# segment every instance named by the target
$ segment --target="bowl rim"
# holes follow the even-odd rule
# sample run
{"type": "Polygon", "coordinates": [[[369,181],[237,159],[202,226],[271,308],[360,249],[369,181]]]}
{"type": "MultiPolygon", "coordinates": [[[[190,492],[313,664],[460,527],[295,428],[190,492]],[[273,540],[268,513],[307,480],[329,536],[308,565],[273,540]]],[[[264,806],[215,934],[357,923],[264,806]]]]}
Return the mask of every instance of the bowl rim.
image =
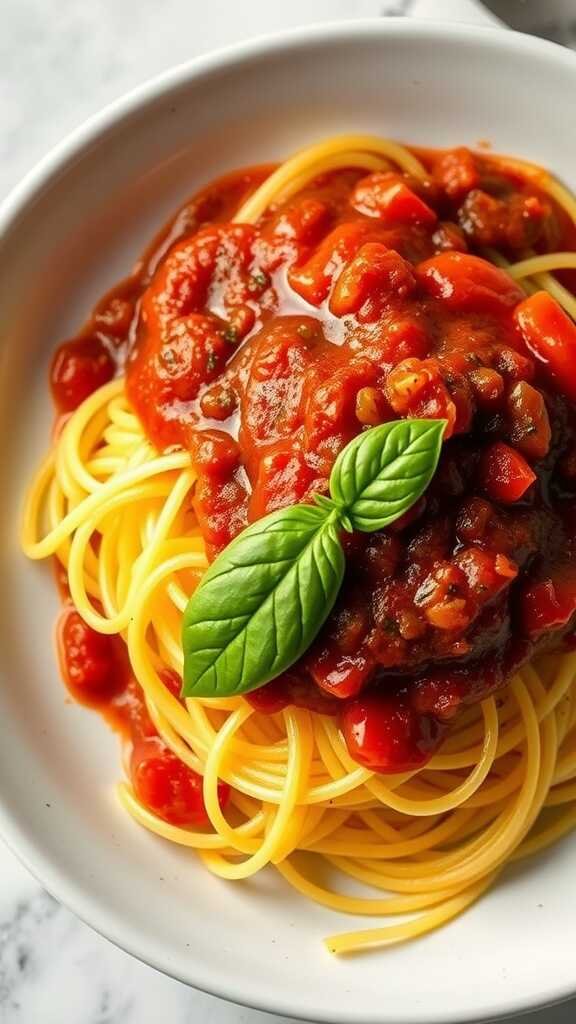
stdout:
{"type": "MultiPolygon", "coordinates": [[[[168,68],[123,94],[73,129],[26,173],[0,204],[0,240],[17,225],[18,219],[65,170],[111,129],[117,129],[123,122],[172,91],[223,68],[246,65],[260,57],[316,46],[379,36],[483,45],[503,51],[516,51],[561,62],[576,73],[576,54],[556,43],[495,26],[388,16],[324,22],[262,35],[218,49],[168,68]]],[[[219,984],[198,974],[192,960],[186,978],[175,974],[169,957],[131,927],[112,907],[99,901],[84,884],[70,877],[43,849],[33,834],[10,808],[0,786],[0,837],[36,880],[64,906],[100,935],[147,965],[198,990],[242,1006],[299,1020],[310,1020],[308,1012],[303,1016],[304,1009],[295,1011],[286,997],[260,998],[256,989],[236,977],[219,984]]],[[[466,1024],[512,1016],[558,1004],[576,995],[576,977],[564,988],[544,989],[538,1002],[525,999],[519,994],[500,1003],[456,1016],[445,1006],[424,1016],[395,1016],[399,1024],[466,1024]]],[[[353,1024],[348,1011],[326,1017],[320,1005],[310,1008],[315,1021],[331,1024],[353,1024]]],[[[375,1024],[374,1012],[360,1010],[354,1017],[354,1024],[375,1024]]]]}

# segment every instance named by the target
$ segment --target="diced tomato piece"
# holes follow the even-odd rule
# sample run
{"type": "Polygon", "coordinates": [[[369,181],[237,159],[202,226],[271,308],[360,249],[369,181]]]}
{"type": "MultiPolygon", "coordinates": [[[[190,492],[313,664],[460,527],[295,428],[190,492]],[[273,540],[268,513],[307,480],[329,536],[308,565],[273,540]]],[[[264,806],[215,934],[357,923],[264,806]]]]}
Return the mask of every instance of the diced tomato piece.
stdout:
{"type": "Polygon", "coordinates": [[[62,344],[56,351],[52,364],[50,377],[53,395],[59,412],[63,413],[73,411],[91,394],[114,377],[116,370],[116,364],[102,341],[97,337],[87,337],[62,344]]]}
{"type": "Polygon", "coordinates": [[[427,624],[415,611],[409,608],[401,609],[397,612],[397,623],[400,636],[405,640],[415,640],[423,636],[427,630],[427,624]]]}
{"type": "Polygon", "coordinates": [[[437,216],[434,210],[429,206],[404,184],[392,185],[384,194],[379,197],[379,206],[378,217],[388,225],[403,224],[430,227],[436,224],[437,216]]]}
{"type": "Polygon", "coordinates": [[[559,389],[571,399],[576,402],[576,325],[556,301],[546,291],[540,291],[523,300],[515,310],[515,319],[527,348],[543,364],[559,389]]]}
{"type": "Polygon", "coordinates": [[[117,342],[123,342],[127,340],[130,327],[133,320],[137,295],[128,293],[124,296],[116,294],[106,296],[97,306],[94,312],[94,322],[99,331],[103,332],[107,338],[113,339],[117,342]]]}
{"type": "Polygon", "coordinates": [[[459,147],[446,152],[434,163],[434,177],[448,197],[455,200],[461,199],[467,193],[478,186],[480,182],[480,176],[475,157],[472,152],[464,147],[459,147]]]}
{"type": "Polygon", "coordinates": [[[425,578],[416,592],[414,599],[415,607],[423,609],[426,620],[434,628],[448,632],[464,630],[476,614],[474,605],[468,601],[468,591],[465,574],[457,565],[447,562],[440,564],[425,578]]]}
{"type": "Polygon", "coordinates": [[[250,705],[257,711],[266,714],[275,714],[280,712],[290,705],[290,698],[286,687],[284,684],[284,677],[280,676],[261,687],[246,694],[245,698],[250,705]]]}
{"type": "Polygon", "coordinates": [[[411,265],[395,251],[378,242],[366,242],[360,249],[355,257],[344,269],[336,283],[329,304],[331,310],[337,317],[359,312],[366,302],[393,296],[405,299],[415,288],[415,277],[411,265]]]}
{"type": "Polygon", "coordinates": [[[455,562],[466,578],[466,584],[469,591],[476,599],[484,603],[494,597],[518,575],[518,566],[507,556],[477,547],[470,547],[459,551],[455,557],[455,562]]]}
{"type": "Polygon", "coordinates": [[[497,575],[506,580],[513,580],[518,574],[518,567],[515,562],[503,554],[497,554],[495,558],[495,568],[497,575]]]}
{"type": "Polygon", "coordinates": [[[304,417],[306,446],[309,451],[317,454],[320,448],[331,449],[334,459],[340,448],[359,432],[359,422],[356,415],[356,402],[359,391],[363,388],[377,386],[381,376],[380,368],[368,359],[359,358],[342,365],[326,378],[326,373],[322,375],[323,383],[315,382],[314,387],[307,386],[308,392],[304,417]]]}
{"type": "Polygon", "coordinates": [[[453,251],[445,251],[419,264],[416,270],[418,279],[423,288],[432,296],[443,301],[451,309],[466,311],[487,312],[497,312],[514,307],[522,299],[523,293],[517,284],[507,273],[486,260],[470,254],[453,251]]]}
{"type": "Polygon", "coordinates": [[[76,610],[67,607],[61,615],[58,628],[58,646],[61,669],[64,680],[76,699],[82,702],[96,704],[105,702],[123,689],[125,680],[115,655],[115,639],[110,636],[98,633],[84,621],[76,610]]]}
{"type": "Polygon", "coordinates": [[[232,345],[236,344],[247,336],[255,325],[256,318],[256,314],[253,308],[246,303],[240,303],[238,304],[229,306],[227,312],[227,320],[228,326],[224,333],[225,340],[232,345]]]}
{"type": "Polygon", "coordinates": [[[563,627],[568,623],[576,611],[576,580],[554,580],[550,578],[527,585],[522,597],[522,613],[524,626],[530,638],[536,638],[545,632],[563,627]]]}
{"type": "Polygon", "coordinates": [[[361,690],[373,671],[374,661],[360,651],[354,654],[343,654],[333,650],[324,648],[315,656],[311,656],[306,659],[305,665],[317,685],[325,692],[340,699],[348,699],[357,695],[361,690]]]}
{"type": "MultiPolygon", "coordinates": [[[[131,776],[136,795],[143,804],[162,819],[176,826],[205,825],[209,822],[204,803],[202,788],[202,777],[188,767],[157,737],[151,737],[136,744],[131,757],[131,776]]],[[[220,806],[224,807],[229,797],[229,787],[226,783],[218,782],[218,795],[220,806]]]]}
{"type": "Polygon", "coordinates": [[[385,310],[385,317],[378,323],[378,332],[368,339],[364,350],[366,357],[372,360],[380,366],[391,369],[399,363],[410,358],[424,359],[430,352],[433,345],[432,337],[420,321],[409,314],[402,315],[386,324],[388,310],[385,310]]]}
{"type": "Polygon", "coordinates": [[[281,239],[304,245],[317,244],[329,220],[330,211],[326,203],[310,198],[304,198],[296,201],[273,218],[263,231],[263,238],[281,239]]]}
{"type": "Polygon", "coordinates": [[[403,300],[415,289],[416,281],[411,264],[393,249],[388,249],[379,242],[366,242],[352,261],[342,271],[334,287],[330,301],[330,308],[335,316],[344,316],[348,313],[358,313],[364,305],[372,299],[374,304],[392,295],[403,300]]]}
{"type": "Polygon", "coordinates": [[[431,608],[443,602],[447,597],[458,595],[464,592],[464,587],[466,582],[464,574],[459,567],[448,561],[438,563],[430,574],[425,578],[416,592],[414,602],[419,608],[431,608]]]}
{"type": "Polygon", "coordinates": [[[426,610],[426,617],[430,624],[436,628],[447,632],[464,630],[469,624],[473,616],[467,605],[466,600],[462,598],[450,598],[438,603],[426,610]]]}
{"type": "Polygon", "coordinates": [[[443,733],[442,726],[432,717],[418,714],[409,704],[407,700],[395,695],[370,694],[347,703],[342,714],[342,724],[345,740],[350,754],[358,762],[373,771],[385,773],[403,772],[418,769],[427,762],[441,740],[443,733]]]}
{"type": "Polygon", "coordinates": [[[487,449],[481,456],[479,471],[482,485],[486,493],[491,500],[507,504],[513,503],[521,498],[536,479],[536,475],[521,454],[503,442],[496,442],[487,449]]]}
{"type": "Polygon", "coordinates": [[[439,365],[436,359],[422,360],[413,358],[402,361],[390,372],[385,385],[385,395],[392,408],[401,416],[421,417],[448,420],[444,436],[447,440],[453,434],[457,418],[457,408],[442,378],[439,365]]]}
{"type": "Polygon", "coordinates": [[[358,221],[343,224],[335,228],[321,243],[310,259],[300,267],[292,268],[288,273],[288,282],[293,289],[311,305],[318,306],[327,298],[334,278],[340,272],[342,267],[352,259],[372,229],[370,224],[358,221]]]}
{"type": "Polygon", "coordinates": [[[404,360],[393,369],[386,382],[386,392],[393,409],[400,414],[409,412],[414,401],[419,399],[422,394],[428,389],[429,385],[439,379],[439,369],[436,361],[424,361],[414,358],[404,360]]]}
{"type": "Polygon", "coordinates": [[[254,521],[276,509],[298,503],[314,488],[320,491],[325,490],[325,482],[318,480],[317,474],[306,462],[305,454],[301,449],[294,447],[291,441],[279,443],[274,449],[263,456],[259,464],[257,477],[250,500],[249,511],[249,521],[254,521]]]}
{"type": "Polygon", "coordinates": [[[400,176],[392,173],[375,173],[359,181],[351,195],[351,205],[365,215],[379,218],[386,226],[407,225],[421,225],[429,228],[437,222],[437,214],[407,184],[400,176]]]}

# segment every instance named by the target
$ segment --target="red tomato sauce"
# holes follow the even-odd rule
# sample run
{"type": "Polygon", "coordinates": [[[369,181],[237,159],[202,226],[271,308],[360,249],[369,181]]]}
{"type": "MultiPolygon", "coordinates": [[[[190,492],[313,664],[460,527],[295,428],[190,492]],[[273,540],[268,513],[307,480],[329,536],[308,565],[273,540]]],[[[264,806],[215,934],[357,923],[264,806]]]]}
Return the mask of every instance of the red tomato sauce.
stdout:
{"type": "MultiPolygon", "coordinates": [[[[51,381],[58,408],[65,413],[123,366],[128,394],[147,432],[159,449],[182,446],[190,450],[199,475],[193,503],[212,558],[248,523],[273,510],[326,492],[335,456],[360,430],[408,415],[448,420],[439,471],[424,498],[388,530],[346,538],[347,576],[335,609],[312,647],[288,673],[248,697],[258,709],[273,712],[291,703],[339,716],[350,751],[357,760],[379,771],[419,768],[437,748],[457,710],[502,686],[515,668],[545,644],[556,644],[573,629],[576,606],[576,327],[562,311],[536,296],[528,299],[508,275],[483,257],[494,248],[513,263],[530,253],[576,248],[576,232],[561,209],[515,164],[461,150],[419,152],[430,174],[423,183],[396,172],[335,171],[318,179],[293,198],[270,209],[256,225],[234,224],[230,218],[271,168],[237,172],[206,188],[180,212],[127,280],[106,296],[83,331],[57,351],[51,381]]],[[[162,772],[157,787],[148,785],[149,802],[162,806],[162,772]]],[[[97,677],[107,653],[95,647],[91,672],[97,677]]],[[[172,821],[178,818],[183,784],[176,780],[172,821]]],[[[121,703],[129,687],[106,697],[108,708],[121,703]]]]}
{"type": "MultiPolygon", "coordinates": [[[[129,745],[128,762],[132,783],[137,796],[145,806],[172,825],[195,827],[209,825],[209,820],[204,806],[201,776],[181,762],[161,739],[147,710],[141,688],[131,672],[126,646],[120,637],[102,635],[86,624],[71,605],[67,604],[62,611],[57,628],[57,645],[61,673],[70,693],[76,701],[99,711],[129,745]]],[[[168,669],[162,671],[162,682],[176,698],[180,697],[181,681],[175,673],[168,669]]],[[[219,783],[218,793],[221,806],[226,806],[230,788],[224,783],[219,783]]]]}

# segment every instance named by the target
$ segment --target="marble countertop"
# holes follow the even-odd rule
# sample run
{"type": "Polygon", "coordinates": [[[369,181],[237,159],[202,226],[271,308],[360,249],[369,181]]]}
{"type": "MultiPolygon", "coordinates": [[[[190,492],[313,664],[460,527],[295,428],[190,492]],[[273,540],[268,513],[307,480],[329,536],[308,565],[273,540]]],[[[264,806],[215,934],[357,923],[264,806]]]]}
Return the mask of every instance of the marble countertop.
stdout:
{"type": "MultiPolygon", "coordinates": [[[[267,31],[325,20],[416,13],[466,19],[475,0],[290,0],[290,4],[275,4],[257,0],[212,0],[199,19],[191,0],[91,0],[2,0],[2,33],[0,37],[0,199],[61,136],[112,99],[164,68],[210,49],[267,31]]],[[[153,971],[101,938],[50,897],[0,842],[0,1023],[5,1024],[153,1024],[162,1018],[176,1024],[282,1024],[283,1018],[240,1008],[194,991],[153,971]]],[[[568,1024],[576,1019],[576,1002],[525,1018],[532,1024],[568,1024]]],[[[563,42],[576,42],[575,16],[560,25],[551,18],[548,0],[543,31],[563,42]]],[[[574,0],[565,0],[564,9],[575,14],[574,0]]]]}

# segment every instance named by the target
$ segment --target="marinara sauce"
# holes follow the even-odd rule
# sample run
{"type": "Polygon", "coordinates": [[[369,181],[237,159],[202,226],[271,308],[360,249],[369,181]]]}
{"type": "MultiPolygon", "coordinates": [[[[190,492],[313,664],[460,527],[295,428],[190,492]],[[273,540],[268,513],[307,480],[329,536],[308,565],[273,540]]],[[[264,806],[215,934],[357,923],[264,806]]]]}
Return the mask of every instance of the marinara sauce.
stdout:
{"type": "MultiPolygon", "coordinates": [[[[179,213],[129,279],[103,299],[81,334],[61,347],[53,363],[52,386],[59,410],[67,413],[122,365],[129,397],[149,437],[161,451],[179,445],[190,451],[199,476],[193,501],[210,558],[216,556],[244,526],[271,511],[327,492],[329,474],[339,450],[363,429],[402,417],[446,418],[448,424],[439,469],[425,496],[400,520],[382,532],[346,537],[347,573],[337,604],[310,651],[284,675],[248,697],[258,709],[272,713],[292,703],[339,716],[350,752],[360,762],[378,771],[403,771],[424,765],[460,708],[499,688],[519,665],[543,646],[558,646],[572,631],[576,606],[576,326],[546,292],[527,297],[507,273],[485,257],[495,249],[511,263],[531,253],[576,248],[573,225],[544,191],[507,162],[460,149],[420,153],[429,174],[423,182],[391,169],[371,174],[347,169],[326,174],[286,202],[271,207],[255,226],[233,222],[234,213],[272,168],[258,168],[231,175],[208,187],[179,213]]],[[[129,699],[138,702],[136,683],[129,699]]]]}

